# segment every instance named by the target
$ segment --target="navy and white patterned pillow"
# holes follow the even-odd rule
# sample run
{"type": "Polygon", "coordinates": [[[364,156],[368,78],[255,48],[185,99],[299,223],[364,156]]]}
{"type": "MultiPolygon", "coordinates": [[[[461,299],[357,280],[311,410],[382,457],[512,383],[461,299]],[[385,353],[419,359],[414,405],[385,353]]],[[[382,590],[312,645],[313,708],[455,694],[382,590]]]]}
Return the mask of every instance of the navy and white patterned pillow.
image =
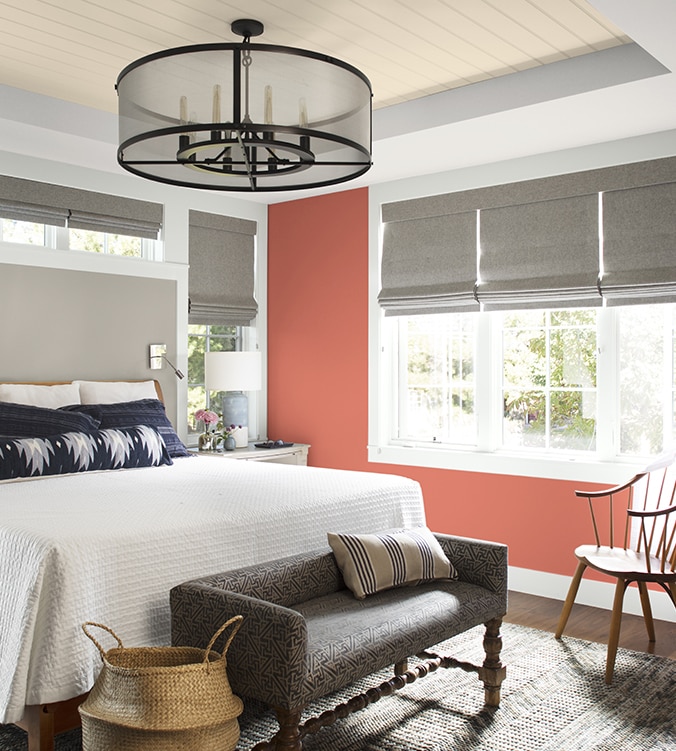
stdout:
{"type": "Polygon", "coordinates": [[[100,420],[93,415],[80,412],[67,411],[62,408],[54,409],[10,402],[0,402],[0,436],[29,437],[47,437],[61,433],[74,431],[83,432],[89,432],[100,428],[100,420]]]}
{"type": "Polygon", "coordinates": [[[157,399],[142,399],[128,402],[71,405],[64,409],[87,414],[100,421],[100,429],[132,426],[137,425],[147,425],[156,429],[164,440],[170,455],[174,457],[190,456],[189,452],[175,431],[166,413],[163,403],[157,399]]]}
{"type": "Polygon", "coordinates": [[[70,432],[48,437],[16,438],[0,438],[0,480],[93,471],[156,466],[173,463],[160,434],[150,426],[141,425],[132,427],[100,430],[87,433],[79,432],[70,432]]]}

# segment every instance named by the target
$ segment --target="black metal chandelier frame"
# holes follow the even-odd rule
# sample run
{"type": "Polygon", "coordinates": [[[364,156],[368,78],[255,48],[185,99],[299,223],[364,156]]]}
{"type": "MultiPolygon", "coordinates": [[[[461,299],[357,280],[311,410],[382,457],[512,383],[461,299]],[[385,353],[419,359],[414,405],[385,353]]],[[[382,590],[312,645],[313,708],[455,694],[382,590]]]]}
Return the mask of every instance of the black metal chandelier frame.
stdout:
{"type": "Polygon", "coordinates": [[[245,37],[242,42],[193,45],[165,50],[144,57],[129,64],[119,74],[116,85],[118,92],[123,79],[138,68],[158,60],[204,52],[230,52],[232,56],[232,121],[202,123],[184,121],[135,105],[140,114],[167,124],[129,137],[120,143],[117,154],[118,163],[128,171],[142,177],[180,186],[244,192],[297,190],[326,186],[351,180],[367,172],[371,166],[371,109],[369,101],[368,112],[368,146],[325,128],[354,115],[356,110],[298,125],[284,125],[267,122],[253,122],[249,112],[249,68],[252,63],[252,52],[279,53],[320,61],[343,69],[362,80],[368,89],[369,100],[371,96],[371,86],[367,77],[352,65],[320,53],[289,47],[250,43],[250,37],[262,33],[263,27],[258,21],[243,20],[232,23],[232,31],[245,37]],[[129,158],[124,154],[136,144],[163,138],[176,135],[176,151],[170,158],[129,158]],[[174,178],[156,174],[147,168],[158,165],[177,165],[213,176],[238,180],[227,184],[205,183],[182,176],[174,178]],[[310,170],[316,166],[328,167],[335,166],[347,171],[339,175],[285,184],[284,176],[310,170]],[[346,147],[355,158],[337,160],[318,156],[316,147],[321,144],[330,153],[335,153],[335,147],[346,147]],[[271,178],[270,182],[261,186],[261,178],[271,178]]]}

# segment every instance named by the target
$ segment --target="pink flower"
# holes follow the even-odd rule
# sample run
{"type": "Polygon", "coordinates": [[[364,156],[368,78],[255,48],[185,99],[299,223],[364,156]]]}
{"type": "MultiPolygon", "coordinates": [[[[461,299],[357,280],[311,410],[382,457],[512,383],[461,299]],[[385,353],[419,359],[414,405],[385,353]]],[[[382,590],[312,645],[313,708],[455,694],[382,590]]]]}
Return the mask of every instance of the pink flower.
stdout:
{"type": "Polygon", "coordinates": [[[196,411],[194,416],[196,420],[204,422],[207,426],[212,423],[216,423],[219,419],[217,414],[213,411],[200,409],[196,411]]]}

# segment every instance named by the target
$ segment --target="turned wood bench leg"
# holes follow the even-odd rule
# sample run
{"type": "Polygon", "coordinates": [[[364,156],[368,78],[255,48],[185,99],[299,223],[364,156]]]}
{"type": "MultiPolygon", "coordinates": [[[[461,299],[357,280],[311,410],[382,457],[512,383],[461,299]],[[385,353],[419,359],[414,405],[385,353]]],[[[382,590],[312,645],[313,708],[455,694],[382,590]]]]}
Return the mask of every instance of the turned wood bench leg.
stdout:
{"type": "Polygon", "coordinates": [[[502,646],[502,639],[500,635],[500,628],[503,620],[498,618],[490,621],[485,624],[486,629],[483,644],[486,657],[482,666],[478,671],[479,678],[483,681],[485,692],[485,706],[499,707],[500,701],[501,686],[506,674],[506,669],[499,660],[502,646]]]}
{"type": "Polygon", "coordinates": [[[292,710],[288,710],[282,707],[275,707],[275,711],[279,725],[279,729],[275,736],[268,741],[261,742],[254,747],[251,751],[302,751],[302,736],[300,722],[303,708],[297,708],[292,710]]]}
{"type": "Polygon", "coordinates": [[[408,659],[397,662],[394,666],[394,675],[401,675],[405,673],[408,669],[408,659]]]}
{"type": "Polygon", "coordinates": [[[278,707],[275,710],[280,728],[275,738],[275,751],[302,751],[302,736],[300,730],[300,721],[303,708],[289,710],[278,707]]]}

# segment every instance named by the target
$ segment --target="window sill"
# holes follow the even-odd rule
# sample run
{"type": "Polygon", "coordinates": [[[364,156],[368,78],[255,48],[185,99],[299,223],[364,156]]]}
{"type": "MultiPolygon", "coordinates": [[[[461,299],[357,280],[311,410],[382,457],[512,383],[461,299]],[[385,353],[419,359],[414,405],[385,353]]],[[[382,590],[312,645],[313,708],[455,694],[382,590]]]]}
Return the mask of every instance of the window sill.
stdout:
{"type": "Polygon", "coordinates": [[[373,463],[404,465],[462,471],[584,482],[589,482],[614,485],[624,482],[637,473],[648,463],[647,459],[615,461],[603,461],[582,456],[555,457],[539,454],[518,454],[506,452],[486,452],[446,448],[433,448],[428,446],[394,445],[381,446],[368,445],[368,462],[373,463]]]}

